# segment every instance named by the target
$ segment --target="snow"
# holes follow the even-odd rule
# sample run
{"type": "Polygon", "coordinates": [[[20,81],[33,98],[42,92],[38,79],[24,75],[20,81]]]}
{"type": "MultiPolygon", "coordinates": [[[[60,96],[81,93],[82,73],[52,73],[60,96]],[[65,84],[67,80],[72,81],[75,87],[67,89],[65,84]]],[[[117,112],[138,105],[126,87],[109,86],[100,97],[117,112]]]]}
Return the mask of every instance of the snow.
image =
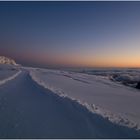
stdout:
{"type": "MultiPolygon", "coordinates": [[[[0,138],[58,138],[140,138],[140,131],[137,129],[135,124],[129,122],[129,120],[120,118],[116,115],[123,114],[124,108],[128,112],[127,105],[132,108],[129,110],[133,109],[134,105],[128,105],[127,100],[130,100],[131,96],[133,102],[133,99],[138,94],[137,90],[130,90],[116,83],[114,83],[106,79],[99,79],[98,77],[85,74],[76,73],[57,70],[51,70],[35,68],[18,67],[16,73],[7,77],[8,81],[0,85],[0,138]],[[126,99],[126,107],[124,103],[122,103],[124,97],[129,99],[126,99]],[[110,120],[113,118],[117,118],[116,123],[110,120]],[[123,93],[119,93],[115,92],[115,89],[123,93]],[[124,91],[129,91],[128,93],[122,92],[124,91]],[[133,92],[133,95],[127,95],[133,92]],[[116,102],[120,99],[120,103],[116,102]],[[109,95],[112,98],[108,99],[109,95]],[[121,125],[125,123],[127,125],[121,125]],[[113,101],[115,102],[113,106],[113,101]],[[131,127],[127,127],[131,125],[131,127]]],[[[138,108],[137,110],[133,110],[135,115],[139,114],[138,108]]],[[[133,122],[137,122],[135,118],[133,122]]],[[[125,116],[129,116],[128,114],[125,116]]]]}
{"type": "Polygon", "coordinates": [[[18,72],[11,76],[5,79],[0,81],[0,85],[4,84],[9,81],[12,80],[18,76],[21,72],[22,71],[18,71],[18,72]]]}
{"type": "Polygon", "coordinates": [[[21,72],[18,67],[11,65],[0,64],[0,85],[4,84],[9,81],[13,79],[18,76],[21,72]]]}
{"type": "Polygon", "coordinates": [[[0,82],[9,77],[15,74],[19,71],[18,68],[18,67],[11,65],[0,64],[0,82]]]}
{"type": "Polygon", "coordinates": [[[115,83],[111,81],[106,78],[93,75],[89,75],[81,73],[68,72],[64,71],[56,70],[35,69],[30,71],[33,79],[39,83],[41,85],[60,95],[61,96],[66,96],[81,103],[81,104],[86,106],[89,110],[97,113],[108,119],[113,122],[118,124],[139,129],[140,127],[140,111],[138,107],[139,105],[140,107],[140,93],[138,90],[115,83]]]}

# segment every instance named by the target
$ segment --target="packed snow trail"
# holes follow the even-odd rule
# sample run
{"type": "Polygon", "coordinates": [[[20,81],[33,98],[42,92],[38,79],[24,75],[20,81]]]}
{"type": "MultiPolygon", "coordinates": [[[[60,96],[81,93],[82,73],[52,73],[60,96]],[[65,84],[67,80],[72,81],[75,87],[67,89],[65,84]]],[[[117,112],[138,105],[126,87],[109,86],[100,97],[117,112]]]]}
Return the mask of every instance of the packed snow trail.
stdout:
{"type": "Polygon", "coordinates": [[[105,119],[98,115],[94,114],[90,112],[85,108],[77,103],[67,98],[63,98],[44,88],[40,86],[33,81],[29,75],[27,71],[22,71],[16,78],[10,81],[5,84],[0,86],[0,138],[140,138],[140,133],[136,130],[114,124],[105,119]]]}

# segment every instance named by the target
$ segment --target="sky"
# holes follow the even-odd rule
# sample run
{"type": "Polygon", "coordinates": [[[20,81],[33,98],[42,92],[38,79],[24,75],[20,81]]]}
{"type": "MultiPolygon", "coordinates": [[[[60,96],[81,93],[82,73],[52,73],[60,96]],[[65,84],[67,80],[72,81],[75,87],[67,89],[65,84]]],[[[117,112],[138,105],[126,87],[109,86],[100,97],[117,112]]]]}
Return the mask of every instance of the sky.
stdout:
{"type": "Polygon", "coordinates": [[[132,2],[121,2],[117,1],[111,2],[100,2],[93,1],[85,2],[68,1],[54,2],[56,1],[50,2],[46,1],[42,2],[4,2],[0,1],[0,54],[15,59],[18,63],[29,66],[55,66],[86,67],[140,67],[140,1],[132,2]]]}

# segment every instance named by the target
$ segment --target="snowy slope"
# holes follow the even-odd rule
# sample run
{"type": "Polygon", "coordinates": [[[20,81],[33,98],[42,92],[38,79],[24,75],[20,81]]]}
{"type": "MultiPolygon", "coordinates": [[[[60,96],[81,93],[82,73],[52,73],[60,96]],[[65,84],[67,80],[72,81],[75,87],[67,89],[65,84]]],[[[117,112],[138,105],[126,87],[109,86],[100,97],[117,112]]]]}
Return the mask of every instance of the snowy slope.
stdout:
{"type": "Polygon", "coordinates": [[[1,86],[0,87],[0,114],[1,112],[0,119],[0,138],[140,138],[140,133],[132,129],[114,124],[98,115],[90,112],[85,108],[79,104],[73,101],[68,98],[63,98],[44,88],[35,83],[29,75],[27,71],[22,71],[22,73],[14,79],[1,86]]]}
{"type": "Polygon", "coordinates": [[[15,74],[19,71],[18,67],[11,65],[0,64],[0,81],[5,79],[15,74]]]}
{"type": "Polygon", "coordinates": [[[56,70],[35,69],[33,70],[32,68],[31,72],[32,78],[45,87],[49,88],[49,89],[58,94],[63,96],[67,96],[71,98],[71,99],[75,99],[79,101],[82,104],[86,105],[92,111],[102,115],[102,116],[106,117],[113,122],[118,123],[125,126],[134,127],[139,130],[140,126],[140,108],[139,110],[140,102],[140,93],[138,90],[115,83],[105,78],[101,78],[98,76],[84,74],[78,73],[68,72],[56,70]]]}
{"type": "MultiPolygon", "coordinates": [[[[100,90],[103,92],[107,85],[108,89],[116,87],[117,85],[110,86],[111,83],[108,83],[108,81],[103,81],[87,75],[72,73],[61,71],[38,69],[21,67],[19,71],[14,76],[6,77],[10,79],[4,83],[0,85],[0,138],[140,138],[140,132],[134,128],[130,128],[126,126],[120,125],[118,123],[112,123],[109,119],[105,118],[102,113],[104,111],[103,109],[93,105],[94,101],[93,98],[94,96],[100,105],[101,101],[105,104],[106,97],[102,94],[105,99],[99,100],[101,98],[96,98],[97,94],[91,95],[86,91],[90,91],[93,85],[95,92],[101,85],[100,90]],[[82,104],[80,104],[87,101],[88,105],[82,104]],[[87,106],[91,104],[90,103],[90,97],[91,99],[92,106],[87,106]],[[94,111],[92,112],[90,111],[91,107],[94,111]],[[76,101],[79,100],[79,102],[76,101]]],[[[135,127],[135,124],[131,124],[132,127],[135,127]]],[[[115,99],[112,97],[113,101],[115,99]]],[[[121,110],[117,110],[118,112],[121,110]]],[[[98,95],[101,96],[101,94],[98,95]]],[[[120,96],[120,94],[117,95],[120,96]]],[[[119,120],[122,121],[122,119],[119,120]]]]}
{"type": "Polygon", "coordinates": [[[17,75],[18,77],[18,73],[19,75],[21,71],[20,70],[18,66],[8,65],[4,64],[0,64],[0,85],[4,84],[10,80],[14,79],[17,75]]]}

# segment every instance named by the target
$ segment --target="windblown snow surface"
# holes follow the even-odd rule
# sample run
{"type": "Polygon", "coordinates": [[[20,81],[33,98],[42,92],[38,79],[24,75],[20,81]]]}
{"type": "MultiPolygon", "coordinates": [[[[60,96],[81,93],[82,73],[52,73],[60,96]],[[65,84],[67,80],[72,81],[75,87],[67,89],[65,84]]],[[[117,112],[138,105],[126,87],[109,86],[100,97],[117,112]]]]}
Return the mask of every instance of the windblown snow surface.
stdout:
{"type": "Polygon", "coordinates": [[[139,92],[128,88],[124,88],[124,87],[105,79],[101,79],[98,77],[91,75],[83,74],[79,73],[69,72],[58,70],[53,70],[30,68],[21,67],[17,73],[12,76],[10,74],[11,79],[0,85],[0,138],[140,138],[139,123],[139,112],[138,108],[139,104],[139,92]]]}

